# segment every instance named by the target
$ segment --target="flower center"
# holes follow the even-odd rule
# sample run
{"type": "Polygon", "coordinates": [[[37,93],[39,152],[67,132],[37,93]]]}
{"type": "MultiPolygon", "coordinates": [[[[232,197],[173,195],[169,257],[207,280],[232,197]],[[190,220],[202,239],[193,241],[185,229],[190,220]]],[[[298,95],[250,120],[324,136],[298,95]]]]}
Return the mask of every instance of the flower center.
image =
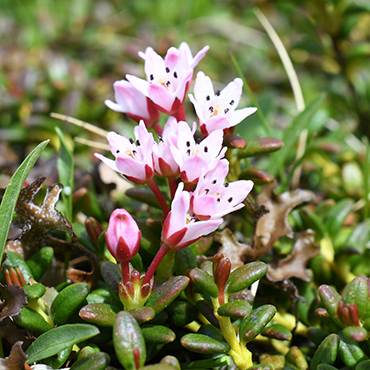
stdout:
{"type": "Polygon", "coordinates": [[[217,104],[213,107],[213,111],[210,117],[216,116],[221,108],[220,105],[221,104],[217,104]]]}

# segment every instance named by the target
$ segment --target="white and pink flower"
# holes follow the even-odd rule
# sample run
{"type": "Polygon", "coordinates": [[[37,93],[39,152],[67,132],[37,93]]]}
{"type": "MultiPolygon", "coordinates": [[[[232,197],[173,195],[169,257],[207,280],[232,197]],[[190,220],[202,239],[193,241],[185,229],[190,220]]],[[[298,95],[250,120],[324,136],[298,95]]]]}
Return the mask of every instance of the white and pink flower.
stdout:
{"type": "Polygon", "coordinates": [[[167,114],[174,115],[179,109],[183,103],[186,94],[190,86],[192,78],[194,66],[203,58],[209,47],[205,47],[193,58],[189,48],[187,44],[183,43],[179,49],[172,47],[168,50],[164,59],[160,56],[149,46],[144,53],[140,52],[139,56],[145,60],[145,72],[148,79],[144,80],[132,75],[126,75],[127,80],[138,90],[155,104],[159,110],[167,114]]]}
{"type": "Polygon", "coordinates": [[[111,109],[115,111],[127,114],[130,117],[137,122],[143,120],[148,128],[152,128],[159,120],[160,114],[154,103],[137,89],[128,81],[124,80],[114,82],[113,88],[114,87],[116,103],[110,100],[105,100],[105,104],[111,109]]]}
{"type": "Polygon", "coordinates": [[[187,95],[194,106],[199,122],[201,131],[205,136],[216,130],[223,130],[235,126],[247,117],[255,112],[257,108],[252,107],[236,110],[240,100],[242,92],[243,81],[238,78],[231,82],[221,91],[215,93],[211,79],[202,72],[198,72],[194,88],[194,96],[191,94],[187,95]]]}
{"type": "Polygon", "coordinates": [[[147,183],[152,180],[154,173],[154,166],[152,154],[154,140],[152,133],[149,133],[143,121],[140,121],[139,125],[135,127],[134,131],[135,137],[135,141],[131,138],[129,139],[114,132],[109,132],[107,137],[111,150],[111,152],[115,158],[115,160],[107,158],[100,154],[95,153],[95,156],[101,160],[112,169],[123,174],[126,178],[135,183],[140,184],[147,183]]]}

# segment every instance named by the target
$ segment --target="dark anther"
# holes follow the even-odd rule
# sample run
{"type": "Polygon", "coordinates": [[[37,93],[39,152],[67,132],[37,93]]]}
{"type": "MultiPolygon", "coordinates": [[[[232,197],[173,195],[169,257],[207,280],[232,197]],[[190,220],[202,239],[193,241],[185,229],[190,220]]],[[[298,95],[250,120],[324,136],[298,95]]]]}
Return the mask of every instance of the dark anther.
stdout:
{"type": "Polygon", "coordinates": [[[231,196],[228,200],[229,203],[231,203],[233,199],[231,196]]]}
{"type": "Polygon", "coordinates": [[[190,141],[187,141],[186,144],[187,147],[190,147],[191,144],[190,141]]]}
{"type": "Polygon", "coordinates": [[[134,144],[134,140],[131,138],[129,138],[129,142],[132,144],[134,144]]]}
{"type": "Polygon", "coordinates": [[[209,189],[205,189],[206,194],[210,193],[209,192],[209,189]]]}
{"type": "Polygon", "coordinates": [[[224,111],[225,114],[229,112],[229,108],[226,108],[224,111]]]}
{"type": "Polygon", "coordinates": [[[140,139],[137,139],[136,144],[138,146],[142,145],[141,144],[139,140],[140,139]]]}
{"type": "Polygon", "coordinates": [[[212,181],[212,184],[216,184],[217,180],[218,179],[216,179],[212,181]]]}
{"type": "Polygon", "coordinates": [[[222,200],[219,198],[217,198],[217,202],[220,202],[222,200]]]}
{"type": "Polygon", "coordinates": [[[206,145],[204,148],[204,152],[208,152],[208,147],[206,145]]]}
{"type": "Polygon", "coordinates": [[[120,153],[120,150],[117,149],[116,152],[116,154],[120,153]]]}
{"type": "Polygon", "coordinates": [[[231,100],[229,104],[232,105],[234,104],[234,100],[231,100]]]}
{"type": "Polygon", "coordinates": [[[186,152],[189,157],[191,153],[191,151],[189,148],[186,152]]]}
{"type": "Polygon", "coordinates": [[[224,185],[226,188],[229,187],[229,183],[227,181],[224,185]]]}
{"type": "Polygon", "coordinates": [[[212,114],[214,111],[214,110],[213,106],[210,106],[209,109],[211,112],[212,114]]]}
{"type": "Polygon", "coordinates": [[[166,67],[166,72],[169,73],[170,71],[169,67],[166,67]]]}
{"type": "Polygon", "coordinates": [[[200,138],[197,138],[197,144],[200,144],[201,140],[200,138]]]}
{"type": "Polygon", "coordinates": [[[207,95],[206,100],[209,101],[210,99],[210,95],[207,95]]]}
{"type": "Polygon", "coordinates": [[[132,152],[134,156],[137,154],[136,150],[133,150],[132,152]]]}
{"type": "Polygon", "coordinates": [[[150,76],[150,80],[153,81],[154,79],[154,75],[152,73],[150,76]]]}
{"type": "Polygon", "coordinates": [[[166,84],[167,87],[171,84],[170,81],[167,81],[166,84]]]}
{"type": "Polygon", "coordinates": [[[163,140],[162,135],[158,135],[158,138],[159,142],[163,142],[163,140]]]}
{"type": "Polygon", "coordinates": [[[217,90],[215,94],[215,95],[219,96],[221,92],[220,90],[217,90]]]}
{"type": "Polygon", "coordinates": [[[173,74],[176,79],[178,76],[176,70],[173,74]]]}

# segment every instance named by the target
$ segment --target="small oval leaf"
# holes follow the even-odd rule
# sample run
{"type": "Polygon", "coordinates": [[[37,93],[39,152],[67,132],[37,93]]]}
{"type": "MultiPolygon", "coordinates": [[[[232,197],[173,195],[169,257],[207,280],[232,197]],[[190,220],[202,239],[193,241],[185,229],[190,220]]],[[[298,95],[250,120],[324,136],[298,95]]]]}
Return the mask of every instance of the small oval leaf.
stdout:
{"type": "Polygon", "coordinates": [[[187,334],[181,338],[181,343],[184,347],[193,352],[204,354],[224,354],[230,352],[230,347],[227,343],[219,341],[210,337],[200,334],[187,334]]]}

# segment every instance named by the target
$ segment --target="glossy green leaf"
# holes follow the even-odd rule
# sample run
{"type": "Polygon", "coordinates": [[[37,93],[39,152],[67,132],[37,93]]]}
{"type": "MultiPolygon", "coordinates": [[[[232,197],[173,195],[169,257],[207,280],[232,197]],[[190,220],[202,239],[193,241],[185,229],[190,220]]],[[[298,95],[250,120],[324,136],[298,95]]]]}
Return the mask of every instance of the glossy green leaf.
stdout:
{"type": "Polygon", "coordinates": [[[197,265],[194,254],[193,253],[190,249],[191,248],[184,248],[180,250],[176,250],[174,268],[176,275],[186,275],[187,271],[187,270],[195,268],[197,265]]]}
{"type": "Polygon", "coordinates": [[[370,369],[370,359],[362,361],[356,366],[355,370],[366,370],[370,369]]]}
{"type": "Polygon", "coordinates": [[[298,347],[294,346],[289,349],[289,350],[285,357],[286,357],[286,361],[288,365],[289,364],[293,365],[293,368],[295,368],[299,370],[304,370],[308,369],[308,364],[304,354],[302,352],[298,347]]]}
{"type": "Polygon", "coordinates": [[[345,328],[344,328],[342,332],[345,337],[356,342],[361,342],[365,340],[369,337],[369,333],[368,332],[365,328],[361,327],[353,326],[349,326],[345,328]]]}
{"type": "Polygon", "coordinates": [[[253,310],[251,314],[244,319],[243,320],[240,326],[240,337],[242,342],[246,343],[253,340],[257,335],[259,335],[267,324],[272,319],[276,312],[276,308],[271,305],[264,305],[253,310]]]}
{"type": "Polygon", "coordinates": [[[0,205],[0,261],[2,258],[8,235],[13,216],[13,214],[19,194],[26,179],[33,166],[49,142],[49,139],[40,143],[26,158],[18,168],[12,177],[6,189],[0,205]]]}
{"type": "Polygon", "coordinates": [[[90,354],[74,363],[70,370],[105,370],[107,366],[108,366],[110,361],[110,357],[106,353],[102,352],[96,352],[91,354],[90,354]]]}
{"type": "Polygon", "coordinates": [[[175,356],[167,355],[160,361],[160,365],[164,365],[169,366],[173,369],[171,370],[181,370],[181,368],[180,364],[178,360],[175,356]]]}
{"type": "Polygon", "coordinates": [[[185,276],[177,276],[170,279],[152,291],[151,295],[146,303],[146,306],[153,308],[157,314],[164,309],[175,300],[178,295],[185,289],[188,284],[190,279],[185,276]]]}
{"type": "Polygon", "coordinates": [[[292,339],[292,334],[290,330],[283,325],[281,324],[272,324],[262,330],[261,334],[266,337],[275,339],[280,340],[286,340],[288,341],[292,339]]]}
{"type": "Polygon", "coordinates": [[[144,327],[142,328],[142,332],[144,336],[145,342],[149,343],[158,344],[166,344],[174,341],[176,337],[175,333],[170,329],[165,326],[159,325],[153,325],[155,326],[144,327]]]}
{"type": "Polygon", "coordinates": [[[58,293],[51,306],[50,312],[51,316],[55,323],[59,324],[63,324],[67,322],[74,312],[82,305],[90,291],[89,285],[85,283],[76,283],[68,286],[58,293]]]}
{"type": "Polygon", "coordinates": [[[194,305],[189,302],[183,301],[175,301],[166,309],[169,314],[169,320],[176,326],[182,327],[190,323],[198,318],[198,310],[194,305]]]}
{"type": "Polygon", "coordinates": [[[230,275],[226,285],[226,290],[228,294],[236,293],[252,285],[256,281],[263,277],[267,272],[267,266],[265,263],[258,261],[252,262],[239,267],[233,271],[230,275]]]}
{"type": "Polygon", "coordinates": [[[280,140],[275,138],[264,137],[262,138],[255,138],[249,141],[246,148],[243,150],[238,151],[238,158],[250,157],[258,155],[263,154],[274,152],[280,149],[284,146],[284,142],[280,140]]]}
{"type": "Polygon", "coordinates": [[[230,351],[230,347],[227,343],[219,341],[210,337],[200,334],[187,334],[181,338],[181,343],[184,347],[193,352],[204,354],[225,354],[230,351]]]}
{"type": "Polygon", "coordinates": [[[240,300],[234,300],[234,301],[226,303],[222,305],[218,308],[218,313],[221,317],[222,316],[230,317],[234,319],[242,319],[247,316],[252,312],[252,308],[251,304],[246,301],[240,300]]]}
{"type": "Polygon", "coordinates": [[[68,359],[72,351],[72,349],[73,345],[62,350],[55,356],[50,357],[43,360],[43,364],[44,363],[54,369],[59,369],[68,359]]]}
{"type": "Polygon", "coordinates": [[[205,300],[200,300],[196,302],[196,306],[200,313],[213,325],[218,328],[219,328],[219,324],[218,320],[215,316],[213,307],[205,300]]]}
{"type": "Polygon", "coordinates": [[[27,329],[34,330],[40,332],[45,332],[51,329],[52,328],[50,324],[46,321],[45,320],[42,315],[30,308],[26,306],[25,306],[16,318],[16,320],[17,324],[27,329]]]}
{"type": "Polygon", "coordinates": [[[324,339],[316,351],[311,362],[311,366],[310,369],[317,370],[319,364],[324,364],[333,365],[337,357],[339,342],[340,340],[338,334],[330,334],[324,339]]]}
{"type": "Polygon", "coordinates": [[[143,306],[145,307],[141,307],[133,309],[129,311],[131,315],[135,318],[139,325],[146,322],[152,320],[154,317],[155,319],[155,310],[150,307],[149,307],[143,306]]]}
{"type": "Polygon", "coordinates": [[[214,297],[212,298],[217,298],[219,293],[218,288],[215,282],[214,281],[213,277],[203,270],[199,268],[193,268],[189,273],[190,278],[191,278],[196,285],[205,293],[209,296],[214,297]]]}
{"type": "Polygon", "coordinates": [[[367,312],[369,300],[369,291],[368,280],[363,277],[356,277],[347,285],[342,295],[344,303],[350,304],[354,302],[357,306],[360,319],[364,317],[367,312]]]}
{"type": "Polygon", "coordinates": [[[342,298],[336,290],[331,287],[327,285],[321,285],[319,289],[319,295],[323,304],[324,307],[327,311],[336,324],[340,326],[341,327],[343,327],[343,325],[340,321],[336,315],[337,313],[338,308],[338,304],[342,299],[342,298]]]}
{"type": "Polygon", "coordinates": [[[82,319],[92,324],[96,324],[102,326],[113,327],[116,315],[120,310],[116,307],[109,304],[103,303],[93,303],[85,306],[80,309],[79,315],[82,319]]]}
{"type": "MultiPolygon", "coordinates": [[[[212,356],[212,358],[208,359],[189,362],[181,363],[181,368],[182,370],[199,369],[206,369],[211,368],[220,369],[227,366],[231,364],[231,360],[229,356],[227,355],[220,355],[218,356],[212,356]]],[[[268,369],[271,370],[273,369],[268,369]]]]}
{"type": "Polygon", "coordinates": [[[54,255],[54,251],[52,247],[43,247],[30,256],[26,261],[35,280],[38,281],[40,280],[50,265],[54,255]]]}
{"type": "Polygon", "coordinates": [[[340,200],[330,209],[326,215],[324,222],[325,228],[331,237],[335,237],[341,229],[344,222],[351,211],[353,206],[354,201],[350,198],[346,198],[340,200]]]}
{"type": "Polygon", "coordinates": [[[35,284],[31,285],[27,285],[22,288],[27,292],[27,298],[28,300],[35,299],[42,297],[45,293],[46,291],[46,287],[42,284],[35,284]]]}
{"type": "Polygon", "coordinates": [[[119,266],[116,264],[110,261],[106,261],[102,263],[101,268],[101,272],[104,280],[108,286],[109,286],[113,293],[115,293],[118,297],[118,285],[119,283],[122,279],[122,273],[119,266]]]}
{"type": "Polygon", "coordinates": [[[358,343],[347,338],[341,333],[339,333],[340,340],[339,343],[338,354],[341,359],[344,363],[344,364],[350,368],[352,368],[361,361],[367,358],[365,354],[358,343]]]}
{"type": "Polygon", "coordinates": [[[99,330],[95,326],[84,324],[67,324],[52,329],[40,335],[30,346],[25,353],[29,356],[26,362],[29,364],[57,354],[62,350],[73,345],[93,337],[99,334],[99,330]]]}
{"type": "Polygon", "coordinates": [[[240,172],[239,179],[246,180],[251,180],[253,181],[255,185],[260,185],[269,184],[273,182],[274,182],[275,178],[273,175],[257,168],[251,167],[250,167],[240,172]]]}
{"type": "Polygon", "coordinates": [[[117,357],[122,366],[127,370],[136,370],[134,353],[139,357],[140,366],[144,366],[146,359],[146,348],[144,338],[140,328],[135,319],[128,311],[122,311],[117,314],[114,325],[113,332],[113,343],[117,357]]]}

